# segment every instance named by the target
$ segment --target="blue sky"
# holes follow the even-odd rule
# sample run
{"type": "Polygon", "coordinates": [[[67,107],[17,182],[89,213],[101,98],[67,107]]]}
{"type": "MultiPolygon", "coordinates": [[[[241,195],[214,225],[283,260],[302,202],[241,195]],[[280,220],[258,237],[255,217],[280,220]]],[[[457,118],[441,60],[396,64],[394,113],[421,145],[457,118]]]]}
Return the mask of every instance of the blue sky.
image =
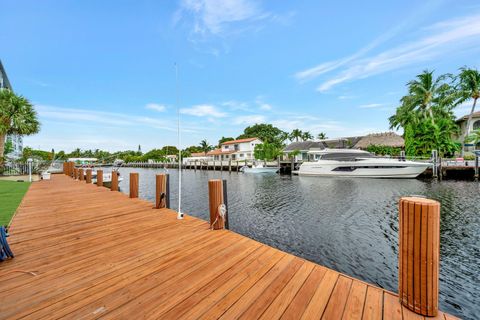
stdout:
{"type": "MultiPolygon", "coordinates": [[[[0,56],[15,91],[28,97],[36,106],[42,123],[41,133],[25,138],[25,144],[38,148],[70,151],[74,148],[115,150],[134,149],[140,144],[144,150],[176,143],[176,92],[174,63],[178,63],[183,146],[196,145],[203,139],[215,144],[221,136],[238,136],[248,124],[270,122],[288,132],[296,127],[313,133],[326,132],[329,138],[388,131],[388,121],[405,89],[405,83],[426,68],[433,69],[438,73],[454,72],[463,65],[478,67],[480,57],[480,4],[476,1],[457,0],[445,1],[264,1],[251,0],[147,1],[42,1],[2,0],[0,15],[0,56]]],[[[458,110],[459,114],[468,111],[465,105],[458,110]]]]}

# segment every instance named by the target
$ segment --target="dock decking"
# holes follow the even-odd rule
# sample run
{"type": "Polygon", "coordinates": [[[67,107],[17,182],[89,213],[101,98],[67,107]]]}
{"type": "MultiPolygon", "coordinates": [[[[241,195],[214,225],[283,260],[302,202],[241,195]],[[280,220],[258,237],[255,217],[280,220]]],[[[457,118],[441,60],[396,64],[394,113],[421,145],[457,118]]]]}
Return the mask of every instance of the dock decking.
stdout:
{"type": "MultiPolygon", "coordinates": [[[[119,192],[73,180],[63,175],[54,175],[51,180],[33,183],[13,220],[9,241],[16,257],[0,264],[0,319],[41,319],[45,318],[90,319],[96,318],[119,319],[159,318],[168,319],[259,319],[424,319],[401,306],[395,294],[270,247],[230,231],[211,231],[207,222],[188,216],[183,220],[177,220],[174,212],[168,209],[152,209],[153,204],[139,199],[131,199],[119,192]]],[[[441,312],[435,319],[454,319],[441,312]]]]}

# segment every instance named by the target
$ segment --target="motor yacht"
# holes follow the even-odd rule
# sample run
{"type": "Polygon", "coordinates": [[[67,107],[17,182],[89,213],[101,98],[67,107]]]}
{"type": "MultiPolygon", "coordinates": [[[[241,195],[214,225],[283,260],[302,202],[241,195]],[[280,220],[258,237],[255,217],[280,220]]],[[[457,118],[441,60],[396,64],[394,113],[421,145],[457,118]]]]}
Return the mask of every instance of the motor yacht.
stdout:
{"type": "Polygon", "coordinates": [[[302,163],[298,171],[298,175],[311,176],[328,176],[351,177],[386,178],[414,178],[421,174],[431,165],[430,163],[409,161],[405,159],[378,157],[366,151],[351,149],[325,149],[321,150],[312,150],[308,152],[310,161],[302,163]]]}

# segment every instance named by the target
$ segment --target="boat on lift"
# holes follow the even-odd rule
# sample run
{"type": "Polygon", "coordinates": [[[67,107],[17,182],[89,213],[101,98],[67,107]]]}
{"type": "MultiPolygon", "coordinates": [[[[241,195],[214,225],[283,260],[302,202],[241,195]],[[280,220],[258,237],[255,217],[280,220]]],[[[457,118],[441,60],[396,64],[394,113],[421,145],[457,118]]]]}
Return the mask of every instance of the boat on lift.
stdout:
{"type": "Polygon", "coordinates": [[[279,169],[278,167],[270,167],[266,166],[262,163],[255,163],[251,166],[253,167],[243,166],[245,167],[240,168],[240,171],[244,173],[276,173],[280,170],[279,169]]]}

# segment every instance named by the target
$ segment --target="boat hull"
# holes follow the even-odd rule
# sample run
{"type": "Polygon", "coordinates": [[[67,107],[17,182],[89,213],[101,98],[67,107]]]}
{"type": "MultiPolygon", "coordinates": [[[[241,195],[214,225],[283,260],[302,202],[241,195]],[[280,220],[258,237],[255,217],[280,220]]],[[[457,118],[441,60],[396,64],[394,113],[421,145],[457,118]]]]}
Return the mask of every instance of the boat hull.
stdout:
{"type": "Polygon", "coordinates": [[[266,167],[262,168],[244,168],[242,171],[245,173],[274,173],[278,172],[279,168],[273,167],[266,167]]]}
{"type": "Polygon", "coordinates": [[[389,159],[385,159],[381,161],[369,160],[350,162],[328,161],[308,162],[301,165],[297,173],[302,176],[325,176],[371,178],[415,178],[424,172],[431,164],[416,162],[391,160],[389,159]]]}

